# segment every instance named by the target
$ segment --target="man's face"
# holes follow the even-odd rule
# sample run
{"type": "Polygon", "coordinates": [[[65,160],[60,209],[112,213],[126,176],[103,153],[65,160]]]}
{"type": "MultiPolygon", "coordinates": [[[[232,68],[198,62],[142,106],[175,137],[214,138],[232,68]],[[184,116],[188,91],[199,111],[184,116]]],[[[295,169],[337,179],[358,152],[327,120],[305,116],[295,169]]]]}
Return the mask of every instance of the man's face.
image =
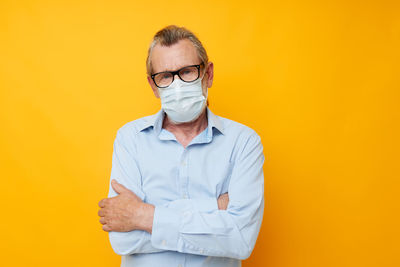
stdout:
{"type": "MultiPolygon", "coordinates": [[[[191,41],[187,39],[184,39],[169,47],[157,45],[153,48],[151,56],[151,62],[153,69],[153,73],[156,73],[166,71],[175,71],[181,68],[186,66],[200,64],[201,62],[197,54],[196,48],[194,46],[191,41]]],[[[201,69],[200,78],[206,72],[202,82],[203,94],[206,97],[206,90],[211,87],[213,79],[213,63],[209,62],[207,66],[202,66],[201,69]]],[[[148,81],[156,97],[159,98],[159,90],[154,83],[150,76],[148,76],[148,81]]],[[[175,79],[180,79],[176,74],[175,79]]]]}

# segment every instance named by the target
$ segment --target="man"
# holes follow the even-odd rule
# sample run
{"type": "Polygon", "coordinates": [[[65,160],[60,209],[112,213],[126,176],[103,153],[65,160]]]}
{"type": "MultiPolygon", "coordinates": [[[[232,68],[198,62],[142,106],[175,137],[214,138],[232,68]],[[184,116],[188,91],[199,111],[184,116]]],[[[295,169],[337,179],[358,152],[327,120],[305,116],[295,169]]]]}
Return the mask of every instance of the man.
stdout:
{"type": "Polygon", "coordinates": [[[99,214],[103,230],[108,232],[112,247],[117,254],[122,255],[122,266],[241,266],[241,260],[249,257],[254,247],[261,225],[264,207],[263,149],[259,136],[250,128],[234,121],[214,115],[207,105],[208,88],[213,84],[213,63],[208,61],[207,53],[201,43],[193,33],[182,27],[168,26],[156,34],[149,48],[147,60],[148,81],[156,97],[161,99],[161,108],[158,113],[126,123],[117,132],[114,146],[110,184],[108,198],[101,200],[99,214]]]}

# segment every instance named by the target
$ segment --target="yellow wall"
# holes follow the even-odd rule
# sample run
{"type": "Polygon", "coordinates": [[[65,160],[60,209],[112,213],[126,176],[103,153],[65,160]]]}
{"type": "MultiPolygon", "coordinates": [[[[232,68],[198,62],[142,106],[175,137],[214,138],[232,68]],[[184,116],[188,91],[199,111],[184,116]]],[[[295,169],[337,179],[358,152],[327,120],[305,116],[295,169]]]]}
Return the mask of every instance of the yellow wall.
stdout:
{"type": "Polygon", "coordinates": [[[265,181],[266,207],[262,229],[254,252],[244,266],[294,267],[301,266],[400,266],[399,224],[400,132],[400,1],[313,1],[309,0],[265,1],[81,1],[24,1],[1,0],[0,7],[0,159],[2,184],[0,217],[0,266],[119,266],[120,257],[113,252],[106,233],[102,231],[97,214],[97,202],[107,195],[113,142],[117,129],[128,121],[157,112],[160,106],[147,83],[145,75],[145,59],[148,45],[153,34],[162,27],[171,24],[184,25],[199,35],[215,65],[215,82],[210,91],[210,107],[214,113],[243,123],[253,128],[261,135],[265,151],[265,181]]]}

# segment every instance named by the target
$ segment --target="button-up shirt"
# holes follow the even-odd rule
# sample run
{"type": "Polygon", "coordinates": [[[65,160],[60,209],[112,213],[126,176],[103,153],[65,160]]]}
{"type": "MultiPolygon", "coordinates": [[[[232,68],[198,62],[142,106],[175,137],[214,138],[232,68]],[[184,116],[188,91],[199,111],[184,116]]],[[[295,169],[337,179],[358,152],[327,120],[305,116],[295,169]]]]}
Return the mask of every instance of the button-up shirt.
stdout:
{"type": "Polygon", "coordinates": [[[117,132],[113,147],[112,166],[108,197],[113,197],[118,194],[111,188],[111,180],[115,179],[133,192],[145,202],[155,205],[152,233],[140,230],[135,230],[128,232],[109,232],[109,237],[112,248],[117,254],[122,255],[121,267],[140,266],[153,266],[157,267],[186,266],[190,267],[205,266],[241,266],[241,260],[249,257],[254,247],[261,225],[264,207],[263,149],[259,135],[252,129],[240,123],[215,115],[207,108],[207,127],[190,142],[186,148],[181,145],[172,133],[162,127],[165,114],[162,109],[155,114],[131,121],[123,125],[117,132]],[[227,191],[229,196],[229,203],[226,210],[218,209],[217,198],[227,191]]]}

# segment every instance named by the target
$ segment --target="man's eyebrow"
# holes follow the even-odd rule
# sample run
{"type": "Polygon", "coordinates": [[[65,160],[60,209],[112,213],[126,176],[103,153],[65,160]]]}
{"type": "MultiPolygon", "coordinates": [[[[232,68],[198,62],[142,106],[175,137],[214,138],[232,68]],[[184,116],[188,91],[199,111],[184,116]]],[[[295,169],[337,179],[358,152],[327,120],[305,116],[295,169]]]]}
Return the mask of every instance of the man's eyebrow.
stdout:
{"type": "Polygon", "coordinates": [[[200,63],[194,63],[190,64],[185,64],[179,67],[173,69],[161,70],[163,71],[153,72],[156,73],[169,72],[173,72],[188,66],[197,65],[202,64],[200,63]]]}

